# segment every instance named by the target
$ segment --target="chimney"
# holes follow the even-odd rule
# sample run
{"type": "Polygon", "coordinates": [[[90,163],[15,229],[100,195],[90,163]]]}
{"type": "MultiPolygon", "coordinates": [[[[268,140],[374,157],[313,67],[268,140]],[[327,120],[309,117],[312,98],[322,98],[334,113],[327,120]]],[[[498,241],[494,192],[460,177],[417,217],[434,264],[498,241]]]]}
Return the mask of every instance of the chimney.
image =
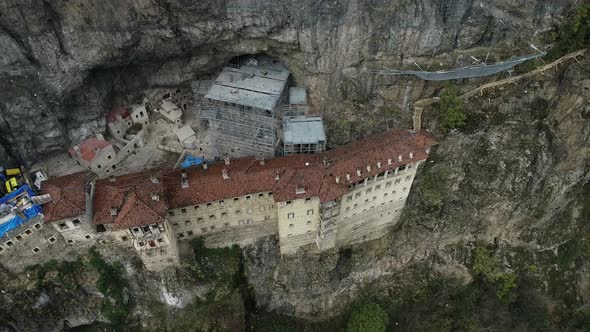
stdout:
{"type": "Polygon", "coordinates": [[[350,178],[350,174],[347,173],[346,176],[347,181],[350,181],[351,176],[350,178]]]}
{"type": "Polygon", "coordinates": [[[377,168],[381,168],[381,163],[379,160],[377,163],[377,168]]]}
{"type": "Polygon", "coordinates": [[[230,165],[230,159],[231,158],[227,157],[223,159],[225,160],[224,161],[226,166],[230,165]]]}
{"type": "Polygon", "coordinates": [[[105,141],[104,136],[101,134],[97,134],[96,136],[98,140],[105,141]]]}
{"type": "Polygon", "coordinates": [[[426,154],[429,154],[430,152],[430,148],[428,148],[425,150],[426,154]]]}
{"type": "Polygon", "coordinates": [[[367,168],[367,172],[371,172],[371,166],[369,165],[367,165],[366,170],[367,168]]]}
{"type": "Polygon", "coordinates": [[[114,176],[110,176],[109,179],[110,182],[116,182],[116,178],[114,176]]]}
{"type": "Polygon", "coordinates": [[[153,201],[159,201],[159,195],[156,193],[151,193],[151,197],[153,201]]]}
{"type": "Polygon", "coordinates": [[[73,149],[76,153],[78,156],[80,153],[80,149],[78,145],[75,145],[73,148],[73,149]]]}
{"type": "Polygon", "coordinates": [[[118,209],[115,207],[111,207],[110,210],[110,215],[114,217],[115,215],[116,217],[118,213],[118,209]]]}
{"type": "Polygon", "coordinates": [[[335,179],[336,183],[339,183],[340,179],[340,177],[336,176],[335,179]]]}
{"type": "Polygon", "coordinates": [[[360,178],[361,174],[362,174],[360,169],[357,169],[357,176],[359,176],[360,178]]]}
{"type": "Polygon", "coordinates": [[[158,177],[154,175],[150,175],[150,181],[155,184],[160,183],[160,181],[158,177]]]}
{"type": "Polygon", "coordinates": [[[87,220],[93,220],[94,206],[95,181],[91,180],[87,189],[85,192],[85,203],[87,220]]]}
{"type": "Polygon", "coordinates": [[[278,181],[279,181],[280,178],[279,173],[280,172],[276,171],[275,176],[275,180],[278,181]]]}
{"type": "Polygon", "coordinates": [[[181,184],[182,188],[187,188],[189,187],[189,183],[188,179],[187,174],[186,172],[182,172],[181,175],[181,184]]]}
{"type": "Polygon", "coordinates": [[[398,156],[398,162],[402,162],[403,158],[401,154],[398,156]]]}
{"type": "Polygon", "coordinates": [[[265,160],[263,159],[260,160],[260,165],[263,165],[261,166],[265,165],[265,160]]]}
{"type": "Polygon", "coordinates": [[[298,186],[297,185],[295,193],[298,194],[304,194],[305,192],[305,187],[302,185],[298,186]]]}
{"type": "Polygon", "coordinates": [[[209,165],[205,162],[202,163],[203,170],[207,170],[208,166],[209,165]]]}
{"type": "Polygon", "coordinates": [[[227,169],[223,169],[222,172],[222,176],[224,180],[226,180],[230,178],[228,172],[228,170],[227,169]]]}
{"type": "Polygon", "coordinates": [[[409,158],[412,159],[413,159],[413,152],[410,152],[409,154],[409,158]]]}
{"type": "Polygon", "coordinates": [[[390,165],[392,164],[392,159],[389,158],[387,161],[389,166],[390,165]]]}

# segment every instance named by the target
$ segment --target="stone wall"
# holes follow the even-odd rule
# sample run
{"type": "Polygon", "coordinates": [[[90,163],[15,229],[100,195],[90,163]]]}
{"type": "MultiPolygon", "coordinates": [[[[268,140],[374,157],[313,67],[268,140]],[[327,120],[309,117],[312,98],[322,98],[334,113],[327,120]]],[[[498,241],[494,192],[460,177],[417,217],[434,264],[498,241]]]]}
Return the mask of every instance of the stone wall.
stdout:
{"type": "MultiPolygon", "coordinates": [[[[99,232],[86,214],[45,224],[41,222],[28,223],[10,232],[5,242],[0,245],[1,262],[15,270],[53,258],[59,259],[95,244],[133,248],[149,270],[160,270],[178,263],[179,257],[177,241],[185,241],[198,237],[203,237],[207,246],[216,247],[251,244],[263,237],[278,234],[281,254],[294,255],[302,246],[317,251],[317,243],[322,250],[344,246],[381,237],[398,221],[420,162],[418,161],[391,171],[387,171],[352,186],[350,193],[340,198],[339,214],[335,217],[335,230],[329,244],[321,245],[321,213],[319,196],[276,202],[271,192],[256,193],[168,210],[165,223],[114,231],[113,225],[105,225],[107,231],[99,232]]],[[[300,195],[305,195],[302,187],[300,195]]]]}
{"type": "Polygon", "coordinates": [[[277,203],[278,207],[278,219],[279,237],[281,254],[294,254],[300,247],[315,243],[319,224],[319,206],[320,202],[319,197],[312,197],[277,203]]]}
{"type": "Polygon", "coordinates": [[[68,243],[55,228],[50,225],[43,223],[42,217],[38,217],[12,230],[3,237],[0,246],[0,264],[6,268],[14,272],[22,271],[26,267],[32,265],[41,263],[51,259],[61,260],[70,258],[76,256],[76,252],[88,247],[89,242],[81,243],[68,243]]]}
{"type": "Polygon", "coordinates": [[[240,243],[248,243],[260,237],[267,236],[269,232],[276,229],[277,221],[276,205],[271,192],[263,192],[206,203],[169,210],[167,217],[171,225],[171,229],[179,240],[189,240],[198,236],[210,235],[215,234],[215,240],[211,243],[224,244],[236,240],[240,243]],[[242,230],[247,233],[238,235],[242,230]]]}
{"type": "Polygon", "coordinates": [[[396,224],[399,219],[407,197],[410,191],[417,168],[420,162],[416,162],[407,165],[403,170],[397,169],[391,172],[386,172],[380,177],[371,178],[355,186],[354,190],[343,197],[340,214],[336,219],[336,247],[348,245],[377,238],[387,233],[386,229],[396,224]]]}
{"type": "Polygon", "coordinates": [[[131,228],[131,232],[133,239],[133,244],[139,256],[148,270],[159,271],[171,266],[177,265],[179,261],[179,254],[175,237],[168,222],[163,223],[131,228]]]}
{"type": "Polygon", "coordinates": [[[96,236],[96,227],[90,222],[85,214],[82,215],[49,223],[46,226],[54,228],[63,238],[68,244],[91,242],[96,236]]]}

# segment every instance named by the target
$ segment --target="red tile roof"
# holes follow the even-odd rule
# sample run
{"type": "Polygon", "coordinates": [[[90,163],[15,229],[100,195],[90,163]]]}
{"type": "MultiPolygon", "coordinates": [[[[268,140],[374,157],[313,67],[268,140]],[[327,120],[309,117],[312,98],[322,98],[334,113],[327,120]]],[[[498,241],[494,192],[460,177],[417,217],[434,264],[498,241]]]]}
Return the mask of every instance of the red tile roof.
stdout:
{"type": "Polygon", "coordinates": [[[168,207],[166,200],[164,187],[161,181],[163,176],[159,170],[150,170],[118,177],[113,181],[106,179],[97,181],[94,197],[94,211],[93,224],[113,224],[115,229],[123,229],[131,227],[162,222],[168,207]],[[153,183],[150,177],[152,175],[159,179],[160,183],[153,183]],[[115,216],[111,215],[111,208],[116,209],[117,213],[115,216]],[[158,195],[159,200],[152,200],[152,194],[158,195]]]}
{"type": "Polygon", "coordinates": [[[49,179],[41,183],[41,194],[50,194],[53,200],[43,206],[43,210],[45,217],[45,222],[50,222],[63,219],[79,216],[85,213],[86,208],[85,201],[85,194],[86,172],[81,172],[57,178],[49,179]]]}
{"type": "Polygon", "coordinates": [[[107,122],[110,123],[117,121],[117,115],[120,115],[122,119],[125,119],[130,116],[130,112],[125,108],[121,106],[114,106],[111,111],[107,114],[107,122]]]}
{"type": "Polygon", "coordinates": [[[165,213],[168,208],[177,208],[262,192],[273,192],[274,200],[278,202],[300,198],[318,196],[322,202],[328,202],[347,193],[349,185],[378,174],[428,157],[427,150],[437,143],[433,135],[428,132],[412,132],[405,130],[391,130],[368,138],[318,154],[302,155],[294,155],[270,159],[263,162],[250,158],[233,159],[228,166],[223,162],[210,165],[205,171],[201,166],[180,170],[156,170],[140,172],[118,177],[113,183],[108,179],[97,181],[94,199],[94,224],[115,224],[115,229],[120,229],[160,222],[165,219],[165,213]],[[189,183],[188,188],[181,188],[181,174],[185,172],[189,183]],[[150,174],[160,178],[160,183],[151,183],[150,174]],[[152,200],[151,193],[159,194],[159,201],[152,200]],[[110,208],[117,208],[117,216],[111,216],[110,208]],[[225,180],[222,175],[225,169],[229,178],[225,180]],[[297,188],[304,188],[304,193],[297,194],[297,188]]]}
{"type": "MultiPolygon", "coordinates": [[[[110,142],[93,137],[94,138],[89,138],[83,141],[78,144],[78,148],[80,149],[81,158],[89,162],[93,160],[96,155],[96,151],[102,149],[111,145],[110,142]]],[[[69,150],[70,155],[74,157],[77,155],[75,149],[73,148],[69,150]]]]}
{"type": "Polygon", "coordinates": [[[228,166],[221,163],[211,165],[206,171],[200,167],[184,170],[189,180],[189,188],[181,188],[181,169],[166,174],[166,182],[168,202],[172,208],[193,205],[253,193],[269,191],[273,192],[275,201],[284,201],[304,197],[319,196],[322,202],[330,201],[347,193],[348,185],[378,174],[428,157],[426,150],[436,143],[434,136],[427,132],[416,133],[404,130],[391,130],[320,154],[287,156],[266,160],[263,165],[252,158],[233,159],[228,166]],[[221,173],[226,169],[230,179],[224,180],[221,173]],[[306,193],[296,194],[297,187],[303,187],[306,193]],[[357,170],[361,170],[361,175],[357,176],[357,170]],[[350,181],[345,177],[350,174],[350,181]],[[279,180],[274,180],[278,174],[279,180]],[[391,158],[391,165],[387,162],[391,158]],[[339,183],[335,182],[338,176],[339,183]],[[398,161],[401,154],[402,160],[398,161]]]}

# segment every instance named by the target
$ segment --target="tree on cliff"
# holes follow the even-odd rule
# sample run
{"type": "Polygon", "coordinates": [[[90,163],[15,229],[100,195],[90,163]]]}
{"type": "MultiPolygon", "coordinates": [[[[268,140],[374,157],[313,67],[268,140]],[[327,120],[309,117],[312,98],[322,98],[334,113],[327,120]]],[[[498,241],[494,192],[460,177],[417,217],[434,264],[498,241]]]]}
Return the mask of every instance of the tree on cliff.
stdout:
{"type": "Polygon", "coordinates": [[[443,128],[446,130],[462,127],[465,123],[466,117],[462,107],[462,101],[458,95],[458,90],[453,84],[445,83],[443,92],[440,98],[440,102],[439,106],[441,123],[443,128]]]}
{"type": "Polygon", "coordinates": [[[346,326],[346,332],[385,332],[389,322],[389,318],[386,312],[381,307],[381,306],[375,303],[368,303],[353,311],[346,326]]]}

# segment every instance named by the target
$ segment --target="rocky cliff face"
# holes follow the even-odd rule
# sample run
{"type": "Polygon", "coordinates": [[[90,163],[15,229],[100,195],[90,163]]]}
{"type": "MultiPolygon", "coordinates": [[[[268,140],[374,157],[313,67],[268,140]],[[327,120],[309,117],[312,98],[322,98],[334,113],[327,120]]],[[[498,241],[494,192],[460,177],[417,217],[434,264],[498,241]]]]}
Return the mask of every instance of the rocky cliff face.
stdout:
{"type": "MultiPolygon", "coordinates": [[[[419,81],[363,74],[362,68],[375,66],[406,67],[415,62],[432,66],[465,64],[467,51],[485,58],[488,46],[497,45],[490,57],[506,58],[521,47],[523,36],[539,36],[558,18],[566,2],[497,1],[493,3],[472,1],[273,1],[254,13],[249,8],[216,1],[125,1],[17,1],[0,3],[0,59],[0,120],[0,157],[32,161],[104,128],[104,115],[114,95],[137,92],[148,86],[174,84],[212,71],[233,56],[263,52],[279,58],[289,65],[297,80],[308,87],[314,108],[325,113],[333,128],[339,129],[336,118],[362,118],[361,124],[384,119],[387,109],[403,107],[405,95],[410,99],[430,93],[440,86],[419,81]]],[[[478,242],[494,244],[504,271],[520,271],[528,267],[551,306],[559,309],[562,293],[572,297],[565,302],[574,308],[590,301],[587,263],[570,261],[572,243],[588,238],[587,222],[590,215],[590,109],[589,55],[540,75],[466,101],[468,124],[463,130],[439,135],[441,141],[415,182],[399,226],[382,239],[319,255],[305,252],[296,257],[280,257],[275,238],[264,239],[243,251],[243,271],[257,305],[280,313],[318,320],[337,315],[371,285],[394,297],[421,280],[407,278],[406,272],[417,264],[426,264],[430,270],[470,280],[472,250],[478,242]]],[[[52,311],[51,328],[62,328],[64,316],[74,325],[101,318],[92,274],[79,282],[84,292],[66,290],[56,271],[42,290],[33,284],[34,276],[4,276],[7,286],[1,302],[7,304],[3,328],[13,330],[43,326],[47,317],[18,307],[44,306],[44,293],[62,311],[52,311]],[[29,283],[30,292],[24,294],[20,283],[29,283]],[[85,297],[94,302],[83,305],[85,297]]],[[[210,317],[209,312],[197,308],[183,316],[174,316],[175,298],[204,298],[206,292],[189,278],[178,275],[149,275],[125,264],[133,297],[137,299],[134,316],[158,322],[163,315],[173,320],[193,315],[210,317]]],[[[229,300],[238,316],[225,326],[245,327],[240,295],[237,301],[229,300]]],[[[437,128],[436,109],[425,109],[424,121],[429,129],[437,128]]],[[[395,113],[400,123],[409,127],[407,111],[395,113]]],[[[341,141],[363,132],[351,127],[341,141]]],[[[482,80],[461,81],[463,88],[479,84],[482,80]]]]}
{"type": "MultiPolygon", "coordinates": [[[[567,1],[524,3],[520,1],[497,1],[493,3],[467,0],[429,1],[416,0],[404,1],[350,0],[326,1],[304,0],[257,1],[163,1],[157,0],[109,1],[57,1],[29,0],[0,2],[0,112],[0,157],[29,162],[39,159],[52,152],[64,149],[83,138],[105,129],[104,113],[110,108],[113,95],[138,92],[147,87],[162,84],[177,84],[213,70],[235,55],[267,53],[287,63],[298,82],[309,87],[314,111],[342,114],[342,110],[372,112],[381,107],[402,106],[405,94],[415,98],[422,93],[423,85],[389,79],[362,73],[361,68],[387,65],[391,67],[412,66],[414,61],[447,65],[468,59],[464,56],[443,57],[433,62],[431,57],[453,51],[496,45],[489,59],[506,55],[506,50],[524,52],[529,38],[542,38],[547,28],[555,22],[567,1]]],[[[334,123],[336,114],[327,120],[334,123]]]]}
{"type": "MultiPolygon", "coordinates": [[[[468,270],[470,253],[476,243],[495,243],[503,258],[503,267],[511,271],[519,271],[524,263],[551,269],[556,259],[567,252],[567,244],[586,238],[590,206],[583,207],[588,194],[582,187],[590,180],[590,113],[587,105],[590,99],[589,58],[579,63],[573,62],[563,68],[505,89],[484,94],[465,103],[469,118],[467,128],[461,132],[451,133],[440,142],[415,182],[399,226],[387,237],[346,250],[318,255],[309,254],[296,258],[277,257],[275,241],[262,242],[246,251],[248,278],[254,286],[259,304],[280,312],[320,319],[336,314],[356,297],[370,284],[378,281],[387,283],[400,282],[393,277],[421,262],[432,268],[468,281],[471,277],[468,270]]],[[[578,279],[572,287],[576,298],[584,304],[586,300],[588,274],[582,273],[584,266],[556,268],[559,274],[575,273],[578,279]]],[[[553,288],[547,271],[537,273],[537,278],[545,282],[544,293],[553,288]]],[[[406,280],[406,285],[411,288],[416,281],[406,280]]]]}

